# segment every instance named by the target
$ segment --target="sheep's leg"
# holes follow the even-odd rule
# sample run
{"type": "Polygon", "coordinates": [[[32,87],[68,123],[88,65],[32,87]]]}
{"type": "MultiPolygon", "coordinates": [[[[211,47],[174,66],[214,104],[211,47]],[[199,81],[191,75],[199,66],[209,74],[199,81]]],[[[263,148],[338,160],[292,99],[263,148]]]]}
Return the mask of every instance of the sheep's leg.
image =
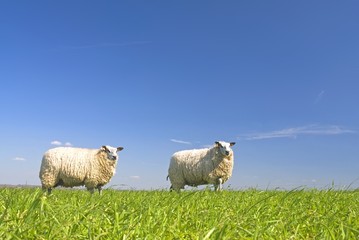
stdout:
{"type": "Polygon", "coordinates": [[[50,195],[52,191],[52,188],[51,187],[47,188],[46,187],[42,187],[43,192],[46,192],[47,190],[47,194],[50,195]]]}
{"type": "Polygon", "coordinates": [[[170,191],[177,191],[175,192],[180,193],[180,189],[184,189],[184,186],[183,185],[173,184],[172,184],[170,188],[170,191]]]}
{"type": "Polygon", "coordinates": [[[90,195],[94,194],[94,188],[89,188],[87,190],[92,194],[90,195]]]}
{"type": "Polygon", "coordinates": [[[88,181],[86,181],[85,179],[84,184],[86,188],[91,194],[91,195],[94,194],[95,188],[99,187],[98,186],[98,185],[92,182],[88,181]]]}
{"type": "Polygon", "coordinates": [[[223,188],[223,182],[222,178],[220,178],[218,179],[219,185],[219,190],[220,192],[223,188]]]}
{"type": "Polygon", "coordinates": [[[102,186],[98,186],[97,188],[100,196],[101,194],[102,196],[102,186]]]}
{"type": "Polygon", "coordinates": [[[170,191],[170,192],[175,191],[178,193],[180,192],[180,189],[175,189],[171,184],[170,191]]]}
{"type": "Polygon", "coordinates": [[[42,188],[43,192],[46,192],[46,190],[48,194],[51,194],[52,188],[51,187],[47,187],[43,185],[42,188]]]}
{"type": "Polygon", "coordinates": [[[214,184],[215,190],[216,191],[221,191],[223,187],[223,182],[222,178],[218,178],[216,183],[214,184]]]}

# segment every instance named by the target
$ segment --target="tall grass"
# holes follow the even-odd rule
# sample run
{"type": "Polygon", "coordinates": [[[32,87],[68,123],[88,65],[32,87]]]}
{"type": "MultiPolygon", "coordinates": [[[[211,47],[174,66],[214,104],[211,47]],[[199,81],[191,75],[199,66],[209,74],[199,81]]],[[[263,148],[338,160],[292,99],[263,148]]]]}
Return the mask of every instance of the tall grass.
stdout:
{"type": "Polygon", "coordinates": [[[81,190],[54,190],[52,195],[48,196],[39,189],[0,189],[0,239],[359,239],[359,190],[316,190],[266,191],[255,190],[215,192],[207,191],[191,191],[178,194],[174,192],[160,191],[128,191],[104,190],[102,196],[95,194],[91,196],[88,192],[81,190]]]}

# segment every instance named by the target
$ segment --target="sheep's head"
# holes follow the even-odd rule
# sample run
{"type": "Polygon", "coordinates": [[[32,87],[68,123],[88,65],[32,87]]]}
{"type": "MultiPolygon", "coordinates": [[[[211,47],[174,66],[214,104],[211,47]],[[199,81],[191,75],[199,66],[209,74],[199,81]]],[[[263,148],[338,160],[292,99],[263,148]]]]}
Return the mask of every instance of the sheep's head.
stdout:
{"type": "Polygon", "coordinates": [[[232,151],[231,147],[236,144],[234,143],[236,142],[232,142],[228,143],[223,141],[217,141],[216,140],[215,145],[219,150],[220,153],[225,156],[229,156],[232,152],[232,151]]]}
{"type": "Polygon", "coordinates": [[[123,147],[119,147],[115,148],[110,146],[102,146],[101,149],[101,151],[103,151],[107,154],[107,158],[114,161],[118,159],[118,154],[116,153],[120,151],[123,150],[123,147]]]}

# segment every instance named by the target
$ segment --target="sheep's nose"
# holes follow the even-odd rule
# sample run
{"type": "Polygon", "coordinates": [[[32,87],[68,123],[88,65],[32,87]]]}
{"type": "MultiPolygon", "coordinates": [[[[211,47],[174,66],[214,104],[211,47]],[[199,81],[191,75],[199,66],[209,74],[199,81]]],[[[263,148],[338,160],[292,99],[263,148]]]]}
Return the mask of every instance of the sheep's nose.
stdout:
{"type": "Polygon", "coordinates": [[[229,155],[229,151],[227,151],[225,152],[227,156],[229,155]]]}

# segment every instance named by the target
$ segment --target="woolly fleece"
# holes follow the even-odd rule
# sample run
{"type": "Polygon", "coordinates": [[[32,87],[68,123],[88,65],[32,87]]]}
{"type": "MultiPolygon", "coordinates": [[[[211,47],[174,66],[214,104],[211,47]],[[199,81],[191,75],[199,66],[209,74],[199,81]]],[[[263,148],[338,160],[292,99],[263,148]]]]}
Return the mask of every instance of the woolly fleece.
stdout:
{"type": "Polygon", "coordinates": [[[227,156],[222,154],[220,150],[220,146],[216,144],[214,147],[207,149],[198,149],[181,151],[174,153],[171,159],[168,172],[168,176],[172,184],[171,189],[178,191],[184,188],[185,185],[196,186],[206,184],[214,184],[216,191],[220,185],[230,178],[232,174],[234,159],[234,155],[232,149],[229,148],[229,155],[227,156]]]}
{"type": "MultiPolygon", "coordinates": [[[[46,152],[43,157],[39,175],[42,184],[42,188],[46,189],[50,192],[53,187],[60,186],[68,187],[81,186],[85,185],[86,188],[91,192],[93,192],[94,188],[97,188],[101,194],[101,187],[109,182],[112,177],[115,173],[115,169],[117,164],[117,159],[113,160],[110,160],[104,148],[98,149],[73,148],[69,147],[60,147],[58,148],[51,149],[46,152]]],[[[118,148],[120,152],[123,148],[118,148]]]]}

